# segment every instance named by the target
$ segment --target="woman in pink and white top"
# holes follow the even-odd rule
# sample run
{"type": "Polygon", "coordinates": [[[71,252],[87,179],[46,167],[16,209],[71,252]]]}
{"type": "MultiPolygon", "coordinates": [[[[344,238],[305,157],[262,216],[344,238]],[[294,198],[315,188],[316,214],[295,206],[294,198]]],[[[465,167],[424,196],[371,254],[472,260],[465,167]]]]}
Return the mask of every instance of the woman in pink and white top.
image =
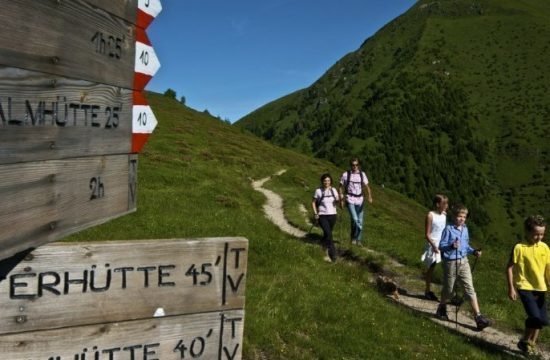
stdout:
{"type": "Polygon", "coordinates": [[[336,252],[333,240],[332,233],[337,217],[337,213],[335,204],[340,200],[337,190],[332,187],[332,177],[327,172],[320,177],[321,184],[320,188],[316,189],[313,197],[312,206],[315,217],[323,231],[323,244],[326,248],[326,255],[324,259],[329,262],[336,262],[336,252]]]}

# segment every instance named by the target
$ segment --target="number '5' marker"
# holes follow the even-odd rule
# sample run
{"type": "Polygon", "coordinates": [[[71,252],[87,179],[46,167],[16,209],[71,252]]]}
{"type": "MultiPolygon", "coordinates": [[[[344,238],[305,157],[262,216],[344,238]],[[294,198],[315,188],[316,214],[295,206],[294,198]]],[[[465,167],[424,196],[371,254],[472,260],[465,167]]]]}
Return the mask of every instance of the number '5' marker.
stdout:
{"type": "Polygon", "coordinates": [[[132,153],[139,153],[147,141],[150,135],[154,130],[157,124],[157,120],[153,112],[147,102],[142,93],[138,91],[133,91],[133,97],[134,101],[132,119],[132,153]]]}
{"type": "Polygon", "coordinates": [[[154,19],[162,10],[162,6],[160,0],[138,0],[138,5],[137,20],[136,22],[139,27],[146,29],[154,19]]]}

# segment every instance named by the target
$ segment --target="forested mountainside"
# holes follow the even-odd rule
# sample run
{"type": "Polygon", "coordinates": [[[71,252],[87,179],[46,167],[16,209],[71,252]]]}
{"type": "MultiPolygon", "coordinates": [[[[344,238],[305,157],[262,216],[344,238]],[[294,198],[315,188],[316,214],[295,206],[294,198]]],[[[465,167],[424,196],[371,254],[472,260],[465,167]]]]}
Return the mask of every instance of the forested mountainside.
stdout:
{"type": "Polygon", "coordinates": [[[373,182],[394,188],[428,206],[434,192],[447,192],[453,202],[464,202],[470,207],[473,222],[482,227],[475,235],[489,241],[504,237],[513,240],[521,234],[521,219],[529,213],[538,212],[549,215],[550,188],[548,183],[550,118],[550,68],[545,64],[550,55],[550,3],[537,0],[422,0],[364,42],[358,50],[343,57],[311,86],[272,102],[241,119],[237,125],[278,145],[289,147],[344,166],[351,155],[360,156],[373,182]]]}

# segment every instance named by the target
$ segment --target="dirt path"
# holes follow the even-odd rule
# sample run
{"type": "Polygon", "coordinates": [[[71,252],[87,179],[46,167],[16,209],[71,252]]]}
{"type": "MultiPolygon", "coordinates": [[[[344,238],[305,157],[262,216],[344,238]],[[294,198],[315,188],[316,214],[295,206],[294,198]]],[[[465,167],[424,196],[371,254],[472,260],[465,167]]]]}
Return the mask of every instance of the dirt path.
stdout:
{"type": "MultiPolygon", "coordinates": [[[[271,176],[252,182],[252,187],[266,196],[267,202],[262,206],[266,217],[283,231],[295,237],[304,238],[308,233],[289,224],[284,215],[283,206],[283,200],[281,196],[270,190],[263,188],[264,184],[271,179],[271,176]]],[[[281,170],[274,175],[279,176],[285,173],[287,170],[281,170]]]]}
{"type": "MultiPolygon", "coordinates": [[[[398,299],[389,298],[406,307],[430,317],[433,321],[454,331],[486,343],[509,354],[521,355],[516,346],[521,334],[509,334],[490,327],[485,329],[481,332],[476,330],[475,323],[471,315],[463,311],[459,311],[457,315],[457,323],[455,323],[455,306],[448,305],[448,313],[451,321],[442,321],[434,317],[437,306],[436,302],[424,299],[423,294],[405,289],[401,289],[405,294],[400,295],[398,299]]],[[[270,190],[263,188],[263,185],[273,177],[270,176],[265,178],[252,182],[252,187],[266,196],[267,200],[263,207],[266,217],[276,225],[283,231],[295,237],[302,238],[306,237],[306,232],[291,225],[284,216],[283,203],[282,197],[270,190]]],[[[393,259],[389,259],[389,266],[394,269],[404,266],[393,259]]],[[[538,355],[542,359],[546,359],[550,360],[550,352],[541,350],[538,355]]],[[[301,206],[300,210],[307,219],[307,209],[301,206]]],[[[273,176],[280,176],[287,171],[282,169],[273,176]]],[[[379,253],[371,249],[363,248],[365,251],[379,253]]],[[[374,275],[370,281],[374,282],[374,275]]]]}

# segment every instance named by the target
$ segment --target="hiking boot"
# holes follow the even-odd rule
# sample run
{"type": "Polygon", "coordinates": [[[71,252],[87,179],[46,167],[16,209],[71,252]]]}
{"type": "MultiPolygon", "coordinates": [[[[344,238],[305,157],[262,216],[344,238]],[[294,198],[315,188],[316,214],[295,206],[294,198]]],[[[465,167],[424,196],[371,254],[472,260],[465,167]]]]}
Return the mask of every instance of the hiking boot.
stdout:
{"type": "Polygon", "coordinates": [[[530,345],[527,341],[523,340],[520,340],[517,344],[518,349],[525,353],[528,353],[529,351],[529,345],[530,345]]]}
{"type": "Polygon", "coordinates": [[[476,325],[478,330],[481,331],[485,328],[491,325],[491,322],[486,318],[482,315],[480,314],[476,316],[475,315],[475,319],[476,325]]]}
{"type": "Polygon", "coordinates": [[[358,244],[357,240],[352,239],[351,242],[352,245],[357,245],[358,244]]]}
{"type": "Polygon", "coordinates": [[[524,340],[520,340],[517,344],[518,349],[520,349],[524,354],[529,355],[534,355],[536,354],[536,350],[534,345],[528,341],[524,340]]]}
{"type": "Polygon", "coordinates": [[[438,319],[442,320],[449,321],[449,319],[447,313],[447,309],[446,305],[442,304],[439,304],[435,315],[438,319]]]}
{"type": "Polygon", "coordinates": [[[426,293],[425,291],[425,298],[428,300],[430,300],[438,302],[439,300],[435,294],[431,291],[427,291],[426,293]]]}

